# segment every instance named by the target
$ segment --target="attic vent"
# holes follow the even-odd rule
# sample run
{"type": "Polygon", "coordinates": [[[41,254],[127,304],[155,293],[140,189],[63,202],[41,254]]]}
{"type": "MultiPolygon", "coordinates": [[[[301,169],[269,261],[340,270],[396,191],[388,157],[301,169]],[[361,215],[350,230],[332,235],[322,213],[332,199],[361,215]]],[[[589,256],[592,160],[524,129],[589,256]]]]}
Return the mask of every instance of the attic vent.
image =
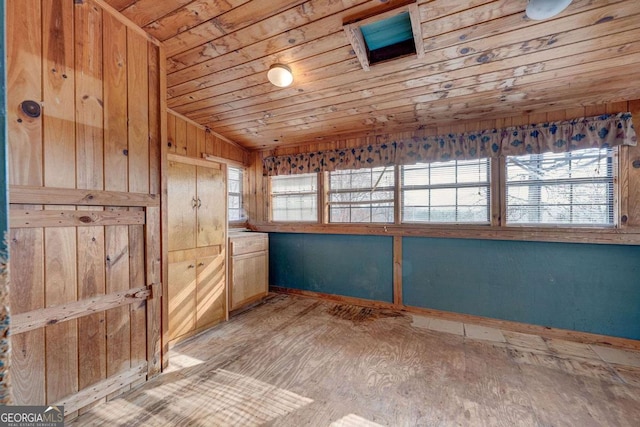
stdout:
{"type": "Polygon", "coordinates": [[[343,28],[364,70],[368,71],[371,65],[386,61],[414,55],[421,59],[424,55],[423,40],[421,30],[419,9],[417,4],[413,2],[403,6],[358,18],[352,19],[344,24],[343,28]]]}

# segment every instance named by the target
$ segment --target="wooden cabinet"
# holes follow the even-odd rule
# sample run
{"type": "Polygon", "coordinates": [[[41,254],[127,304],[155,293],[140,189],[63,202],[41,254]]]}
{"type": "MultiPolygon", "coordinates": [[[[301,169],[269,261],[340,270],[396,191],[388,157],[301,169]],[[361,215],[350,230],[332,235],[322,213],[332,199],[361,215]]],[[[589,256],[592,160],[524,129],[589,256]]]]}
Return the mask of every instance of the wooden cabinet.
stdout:
{"type": "Polygon", "coordinates": [[[168,257],[168,314],[169,338],[172,342],[192,335],[227,318],[226,261],[226,166],[217,163],[186,159],[187,163],[182,162],[178,156],[169,155],[168,172],[168,224],[169,228],[168,257]]]}
{"type": "Polygon", "coordinates": [[[231,235],[229,241],[230,253],[229,276],[229,300],[230,310],[234,310],[252,302],[256,301],[266,296],[268,292],[268,233],[239,232],[231,235]]]}
{"type": "Polygon", "coordinates": [[[225,173],[223,165],[212,163],[211,167],[200,166],[173,161],[169,161],[167,190],[168,196],[169,251],[216,245],[224,245],[226,226],[226,184],[225,173]]]}

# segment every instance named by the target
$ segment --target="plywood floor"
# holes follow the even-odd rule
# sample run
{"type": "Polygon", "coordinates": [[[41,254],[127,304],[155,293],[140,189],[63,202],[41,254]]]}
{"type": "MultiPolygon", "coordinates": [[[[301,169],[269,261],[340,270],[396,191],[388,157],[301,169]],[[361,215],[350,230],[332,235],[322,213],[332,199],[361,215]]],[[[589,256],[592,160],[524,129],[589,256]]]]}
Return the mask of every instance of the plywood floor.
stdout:
{"type": "Polygon", "coordinates": [[[170,371],[126,395],[99,406],[67,425],[76,426],[348,426],[448,426],[452,425],[557,426],[637,426],[640,421],[640,357],[638,353],[620,351],[487,328],[451,323],[389,311],[356,307],[294,296],[276,295],[256,308],[234,317],[230,321],[173,348],[170,371]]]}

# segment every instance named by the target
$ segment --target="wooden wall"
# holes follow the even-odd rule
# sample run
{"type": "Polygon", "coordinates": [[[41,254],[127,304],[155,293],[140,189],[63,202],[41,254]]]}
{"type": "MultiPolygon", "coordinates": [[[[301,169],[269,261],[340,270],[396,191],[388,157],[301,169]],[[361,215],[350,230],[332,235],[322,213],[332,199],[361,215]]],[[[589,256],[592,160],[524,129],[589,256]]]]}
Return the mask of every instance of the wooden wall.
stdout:
{"type": "MultiPolygon", "coordinates": [[[[640,244],[637,233],[640,228],[640,168],[633,168],[633,162],[640,159],[640,147],[622,147],[620,151],[620,180],[621,208],[620,217],[626,217],[627,221],[620,226],[634,235],[626,235],[606,232],[602,233],[587,232],[563,233],[549,232],[549,229],[519,229],[513,227],[509,230],[497,227],[471,227],[461,232],[431,225],[415,226],[342,225],[321,223],[310,225],[282,224],[272,224],[268,223],[269,213],[269,197],[268,178],[262,176],[262,159],[267,156],[292,154],[336,148],[347,148],[363,146],[374,143],[388,142],[417,135],[414,133],[396,133],[370,137],[356,138],[327,142],[320,142],[279,148],[274,150],[256,151],[251,153],[250,166],[247,174],[249,198],[247,207],[250,225],[254,228],[263,231],[397,235],[410,235],[444,237],[504,238],[520,240],[569,241],[608,243],[628,243],[629,239],[640,244]]],[[[417,136],[444,134],[521,125],[627,111],[633,112],[636,129],[640,129],[640,99],[632,101],[572,108],[533,114],[514,116],[479,122],[463,122],[452,126],[424,128],[417,136]]],[[[465,228],[459,226],[455,229],[465,228]]]]}
{"type": "Polygon", "coordinates": [[[168,147],[168,152],[178,154],[184,156],[201,159],[205,156],[209,156],[218,160],[225,161],[229,160],[234,163],[245,165],[249,164],[249,152],[237,144],[179,114],[168,109],[167,119],[168,147]]]}
{"type": "Polygon", "coordinates": [[[156,42],[98,0],[22,0],[8,2],[7,28],[9,161],[12,272],[11,294],[12,324],[12,379],[15,404],[64,404],[68,416],[74,416],[79,410],[117,394],[161,371],[160,306],[161,284],[161,211],[160,207],[163,127],[163,53],[156,42]],[[32,117],[21,108],[28,99],[41,106],[41,115],[32,117]]]}

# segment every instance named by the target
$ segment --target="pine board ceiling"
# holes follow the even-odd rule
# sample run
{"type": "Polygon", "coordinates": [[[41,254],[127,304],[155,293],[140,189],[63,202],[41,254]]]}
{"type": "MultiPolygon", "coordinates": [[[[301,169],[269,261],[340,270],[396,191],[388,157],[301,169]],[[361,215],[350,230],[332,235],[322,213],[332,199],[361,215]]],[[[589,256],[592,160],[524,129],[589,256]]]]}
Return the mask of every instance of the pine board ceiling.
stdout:
{"type": "Polygon", "coordinates": [[[526,0],[418,0],[425,54],[422,59],[411,57],[376,65],[364,72],[343,30],[343,23],[356,16],[395,4],[389,0],[105,0],[109,4],[164,44],[167,58],[168,107],[250,149],[257,149],[404,131],[459,122],[489,120],[511,115],[640,98],[640,0],[575,0],[562,14],[545,21],[532,21],[525,16],[526,0]],[[266,71],[275,62],[287,64],[294,71],[294,85],[280,89],[267,82],[266,71]]]}

